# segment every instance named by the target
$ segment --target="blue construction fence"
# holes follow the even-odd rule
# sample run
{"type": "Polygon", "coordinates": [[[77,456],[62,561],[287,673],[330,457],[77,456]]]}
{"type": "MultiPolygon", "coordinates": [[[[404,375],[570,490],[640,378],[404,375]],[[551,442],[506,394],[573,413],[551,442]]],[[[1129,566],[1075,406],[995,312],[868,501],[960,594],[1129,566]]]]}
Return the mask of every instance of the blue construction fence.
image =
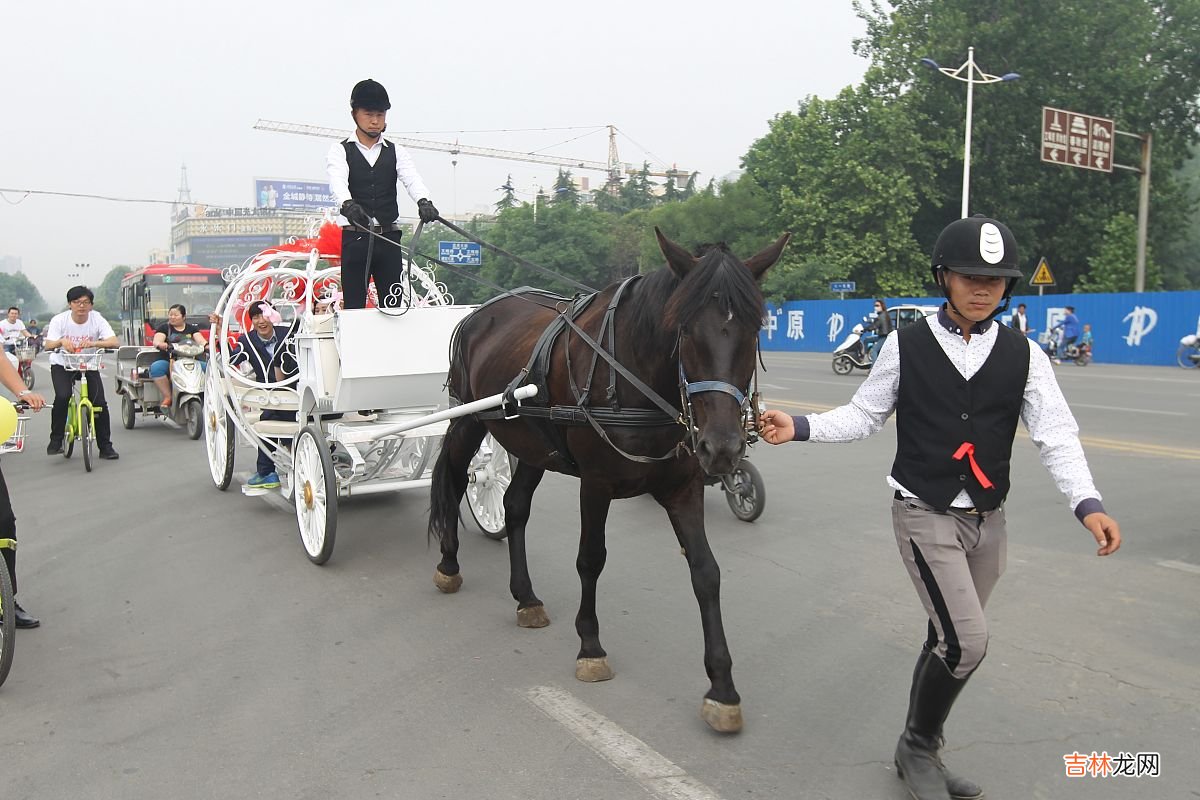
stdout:
{"type": "MultiPolygon", "coordinates": [[[[1010,309],[1025,302],[1029,321],[1035,337],[1054,326],[1063,317],[1065,305],[1072,305],[1080,322],[1091,325],[1094,339],[1094,361],[1105,363],[1151,365],[1175,365],[1180,340],[1183,336],[1200,332],[1200,291],[1170,292],[1014,296],[1010,309]]],[[[763,350],[831,353],[858,322],[872,312],[873,298],[840,300],[787,301],[781,306],[770,304],[760,339],[763,350]]],[[[903,304],[941,306],[943,298],[885,298],[888,307],[903,304]]],[[[1012,315],[1007,313],[999,318],[1007,325],[1012,315]]]]}

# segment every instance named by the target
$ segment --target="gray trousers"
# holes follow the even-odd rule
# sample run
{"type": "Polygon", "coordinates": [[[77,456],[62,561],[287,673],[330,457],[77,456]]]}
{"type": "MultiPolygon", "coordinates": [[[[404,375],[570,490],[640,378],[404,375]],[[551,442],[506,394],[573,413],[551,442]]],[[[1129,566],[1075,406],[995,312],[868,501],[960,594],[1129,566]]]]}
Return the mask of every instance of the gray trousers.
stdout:
{"type": "Polygon", "coordinates": [[[940,513],[917,498],[893,499],[892,515],[895,535],[900,554],[929,618],[927,647],[941,657],[955,677],[967,678],[986,655],[988,636],[984,608],[993,588],[1005,569],[1007,536],[1004,508],[978,514],[954,510],[940,513]]]}

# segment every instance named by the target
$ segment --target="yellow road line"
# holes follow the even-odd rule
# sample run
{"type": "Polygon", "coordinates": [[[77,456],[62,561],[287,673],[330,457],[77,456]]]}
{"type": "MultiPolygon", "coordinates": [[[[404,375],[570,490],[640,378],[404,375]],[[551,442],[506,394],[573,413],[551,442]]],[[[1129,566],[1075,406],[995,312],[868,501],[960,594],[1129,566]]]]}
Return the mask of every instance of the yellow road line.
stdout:
{"type": "MultiPolygon", "coordinates": [[[[1155,444],[1142,442],[1086,436],[1081,436],[1080,441],[1087,448],[1183,460],[1200,460],[1200,449],[1155,444]]],[[[767,403],[768,407],[775,406],[809,412],[824,412],[836,407],[825,404],[770,399],[767,403]]],[[[1029,434],[1020,429],[1017,435],[1027,439],[1029,434]]]]}

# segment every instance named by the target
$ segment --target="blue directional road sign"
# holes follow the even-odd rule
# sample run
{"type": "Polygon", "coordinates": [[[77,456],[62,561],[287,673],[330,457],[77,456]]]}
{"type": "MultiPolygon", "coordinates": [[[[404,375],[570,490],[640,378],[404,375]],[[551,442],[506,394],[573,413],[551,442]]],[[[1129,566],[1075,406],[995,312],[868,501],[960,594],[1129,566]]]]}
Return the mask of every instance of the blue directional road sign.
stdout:
{"type": "Polygon", "coordinates": [[[480,244],[473,242],[459,242],[439,241],[439,260],[451,265],[466,266],[481,266],[482,251],[480,244]]]}
{"type": "Polygon", "coordinates": [[[856,281],[836,281],[829,284],[831,292],[852,292],[856,291],[856,281]]]}

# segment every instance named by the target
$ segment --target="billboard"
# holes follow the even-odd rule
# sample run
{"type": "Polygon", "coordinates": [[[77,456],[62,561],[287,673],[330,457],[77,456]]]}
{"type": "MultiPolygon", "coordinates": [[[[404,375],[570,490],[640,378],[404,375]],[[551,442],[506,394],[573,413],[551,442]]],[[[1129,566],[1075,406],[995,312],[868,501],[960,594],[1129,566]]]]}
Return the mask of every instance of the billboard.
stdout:
{"type": "Polygon", "coordinates": [[[269,247],[278,246],[281,237],[269,235],[246,235],[242,236],[203,236],[189,238],[187,260],[191,263],[207,267],[222,268],[236,264],[240,265],[248,258],[269,247]]]}
{"type": "Polygon", "coordinates": [[[336,204],[328,183],[311,181],[284,179],[255,179],[255,207],[262,209],[273,209],[303,211],[321,210],[336,204]]]}
{"type": "MultiPolygon", "coordinates": [[[[998,317],[1002,324],[1010,324],[1011,312],[1020,303],[1027,304],[1028,324],[1035,330],[1034,339],[1061,321],[1067,305],[1073,306],[1080,323],[1091,324],[1095,342],[1094,361],[1102,363],[1175,366],[1181,336],[1200,332],[1200,291],[1172,292],[1021,295],[1013,297],[1009,312],[998,317]]],[[[769,303],[759,341],[763,350],[831,353],[856,324],[872,311],[873,299],[787,301],[781,305],[769,303]]],[[[940,306],[945,298],[932,297],[916,299],[886,299],[887,306],[905,303],[940,306]]]]}

